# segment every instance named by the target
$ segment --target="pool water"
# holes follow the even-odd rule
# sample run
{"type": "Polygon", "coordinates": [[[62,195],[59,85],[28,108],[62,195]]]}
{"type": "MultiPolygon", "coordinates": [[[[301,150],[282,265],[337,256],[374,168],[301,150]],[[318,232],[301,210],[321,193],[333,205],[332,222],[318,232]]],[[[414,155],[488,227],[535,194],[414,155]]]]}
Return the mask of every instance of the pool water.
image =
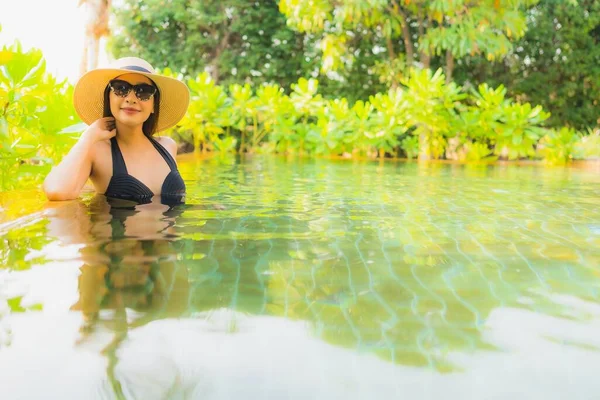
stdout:
{"type": "Polygon", "coordinates": [[[179,167],[188,189],[185,205],[168,206],[157,200],[144,206],[88,194],[81,200],[55,205],[17,226],[4,229],[0,242],[0,379],[4,398],[137,398],[403,399],[598,399],[600,391],[600,175],[582,170],[525,165],[467,166],[458,164],[309,160],[258,157],[246,159],[183,160],[179,167]]]}

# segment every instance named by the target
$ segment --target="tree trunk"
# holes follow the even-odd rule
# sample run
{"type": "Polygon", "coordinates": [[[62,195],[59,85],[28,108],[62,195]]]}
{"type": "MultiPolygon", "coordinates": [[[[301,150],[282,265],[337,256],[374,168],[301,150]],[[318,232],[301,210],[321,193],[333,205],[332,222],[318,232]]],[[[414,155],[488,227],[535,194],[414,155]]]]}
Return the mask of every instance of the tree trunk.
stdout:
{"type": "Polygon", "coordinates": [[[449,84],[452,80],[453,73],[454,67],[454,58],[452,53],[450,49],[446,49],[446,84],[449,84]]]}
{"type": "Polygon", "coordinates": [[[246,130],[244,125],[240,131],[241,139],[241,143],[239,149],[239,154],[242,154],[244,151],[246,147],[245,140],[246,135],[245,130],[246,130]]]}
{"type": "MultiPolygon", "coordinates": [[[[390,64],[392,66],[394,65],[393,61],[394,61],[396,57],[391,38],[387,37],[386,40],[390,64]]],[[[391,85],[392,89],[396,90],[398,86],[398,83],[396,77],[395,71],[394,69],[393,73],[391,85]]]]}
{"type": "Polygon", "coordinates": [[[81,77],[82,76],[88,71],[89,60],[88,62],[89,52],[89,37],[85,36],[84,39],[84,43],[83,48],[80,65],[80,69],[79,73],[81,77]]]}
{"type": "Polygon", "coordinates": [[[419,135],[419,151],[418,158],[420,161],[429,160],[431,159],[430,148],[429,139],[427,134],[423,132],[422,131],[419,135]]]}
{"type": "Polygon", "coordinates": [[[110,35],[109,24],[111,0],[79,0],[78,6],[85,5],[87,15],[85,25],[85,40],[82,59],[80,66],[80,76],[86,72],[97,67],[99,51],[99,44],[102,37],[106,37],[110,35]]]}
{"type": "Polygon", "coordinates": [[[402,21],[403,40],[405,45],[405,49],[407,57],[407,63],[410,68],[414,62],[414,45],[413,45],[410,31],[410,27],[408,25],[405,14],[401,12],[400,14],[402,21]]]}
{"type": "Polygon", "coordinates": [[[408,66],[411,67],[414,61],[414,46],[411,35],[406,15],[398,4],[396,0],[392,0],[393,8],[391,9],[392,13],[396,15],[400,22],[402,29],[402,34],[405,47],[406,57],[407,57],[406,61],[408,66]]]}
{"type": "MultiPolygon", "coordinates": [[[[220,74],[219,66],[218,65],[222,54],[229,46],[229,42],[231,34],[231,24],[235,21],[231,20],[226,30],[225,28],[225,33],[219,42],[213,55],[212,58],[213,61],[210,64],[210,70],[211,76],[213,80],[216,84],[219,82],[220,74]]],[[[216,30],[212,30],[211,33],[213,35],[219,35],[219,32],[216,30]]]]}
{"type": "Polygon", "coordinates": [[[95,69],[97,68],[98,64],[99,53],[100,47],[100,38],[98,37],[94,37],[92,41],[92,48],[90,64],[90,70],[95,69]]]}
{"type": "MultiPolygon", "coordinates": [[[[430,66],[431,58],[427,50],[428,49],[419,48],[419,57],[420,61],[424,68],[429,68],[430,66]]],[[[419,12],[418,17],[418,26],[419,38],[422,38],[425,34],[425,19],[423,16],[422,12],[419,12]]]]}

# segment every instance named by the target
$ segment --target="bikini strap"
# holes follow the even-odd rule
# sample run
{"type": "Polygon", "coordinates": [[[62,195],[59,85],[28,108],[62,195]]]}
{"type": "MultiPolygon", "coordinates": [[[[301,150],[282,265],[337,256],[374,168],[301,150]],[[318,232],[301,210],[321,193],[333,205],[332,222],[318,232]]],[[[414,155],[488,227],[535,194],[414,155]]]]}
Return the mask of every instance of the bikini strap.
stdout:
{"type": "Polygon", "coordinates": [[[152,143],[159,153],[167,163],[171,170],[172,171],[173,171],[177,170],[177,166],[175,161],[170,153],[165,148],[165,147],[160,144],[157,140],[150,136],[149,137],[149,138],[152,143]]]}
{"type": "Polygon", "coordinates": [[[111,149],[113,169],[113,175],[122,174],[128,174],[127,169],[125,164],[124,159],[115,136],[110,139],[111,143],[111,149]]]}

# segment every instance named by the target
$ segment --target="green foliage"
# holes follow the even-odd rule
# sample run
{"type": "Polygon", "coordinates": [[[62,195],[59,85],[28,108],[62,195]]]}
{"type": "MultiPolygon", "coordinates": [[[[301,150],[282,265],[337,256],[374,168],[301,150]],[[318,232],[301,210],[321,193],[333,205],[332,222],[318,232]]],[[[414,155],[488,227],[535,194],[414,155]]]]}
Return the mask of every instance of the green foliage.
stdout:
{"type": "MultiPolygon", "coordinates": [[[[285,16],[279,12],[277,0],[260,0],[249,3],[240,0],[212,1],[184,0],[171,0],[165,8],[166,0],[126,0],[113,8],[115,16],[115,28],[109,46],[114,57],[130,55],[140,56],[161,69],[168,67],[180,72],[187,77],[194,77],[207,70],[216,82],[224,87],[234,84],[250,84],[255,91],[263,84],[276,84],[287,90],[301,77],[315,77],[324,62],[320,48],[327,45],[339,47],[342,43],[322,41],[320,37],[299,33],[287,25],[285,16]]],[[[322,95],[328,98],[346,97],[354,101],[387,89],[379,80],[375,67],[381,57],[372,51],[374,47],[386,46],[382,38],[374,34],[363,33],[347,38],[343,48],[346,52],[336,63],[337,72],[322,78],[320,84],[322,95]]]]}
{"type": "Polygon", "coordinates": [[[239,0],[211,1],[189,0],[125,0],[115,8],[115,37],[110,41],[114,56],[140,55],[161,68],[171,67],[189,78],[207,70],[216,82],[224,87],[249,83],[255,92],[264,84],[276,84],[287,92],[299,78],[319,78],[319,93],[326,99],[346,98],[351,104],[397,87],[414,66],[436,69],[443,67],[448,82],[455,77],[458,84],[467,83],[468,88],[487,82],[491,87],[505,86],[508,95],[523,103],[538,104],[551,113],[547,125],[557,129],[566,124],[580,130],[598,126],[597,106],[600,95],[599,67],[600,47],[600,2],[592,0],[515,0],[507,1],[485,0],[393,0],[314,1],[304,0],[260,0],[248,3],[239,0]]]}
{"type": "Polygon", "coordinates": [[[38,182],[41,176],[48,172],[51,164],[59,160],[73,143],[72,130],[63,129],[78,122],[70,100],[72,95],[72,87],[66,82],[59,82],[45,71],[45,62],[40,51],[35,49],[24,51],[19,42],[9,46],[4,46],[0,51],[0,190],[8,190],[38,182]]]}
{"type": "Polygon", "coordinates": [[[230,117],[227,113],[228,103],[228,99],[223,89],[215,84],[208,73],[202,73],[194,79],[190,79],[187,83],[191,94],[191,101],[186,115],[179,125],[191,135],[195,150],[207,150],[211,143],[218,141],[218,136],[224,132],[222,126],[226,126],[230,125],[230,117]]]}
{"type": "MultiPolygon", "coordinates": [[[[327,156],[441,158],[470,162],[542,157],[549,163],[560,164],[575,159],[600,157],[600,137],[596,131],[600,78],[600,3],[590,0],[509,1],[365,0],[338,2],[327,0],[261,0],[249,4],[240,0],[212,1],[187,0],[149,1],[125,0],[116,11],[117,27],[111,46],[115,56],[140,55],[170,75],[187,81],[193,97],[187,116],[171,133],[201,152],[253,152],[327,156]],[[460,85],[452,82],[455,58],[460,85]],[[502,62],[491,64],[485,58],[502,62]]],[[[40,50],[23,51],[18,42],[0,49],[0,190],[36,184],[73,144],[75,136],[84,129],[71,106],[72,87],[47,74],[40,50]]]]}
{"type": "Polygon", "coordinates": [[[462,115],[462,128],[460,138],[462,142],[475,141],[476,146],[470,145],[471,149],[481,155],[486,153],[484,146],[494,146],[494,154],[512,159],[535,156],[535,143],[548,132],[542,127],[543,122],[549,117],[548,113],[544,112],[541,106],[532,107],[529,103],[522,104],[506,98],[506,90],[502,85],[495,89],[490,88],[487,84],[481,84],[472,96],[472,103],[462,115]]]}
{"type": "Polygon", "coordinates": [[[256,144],[256,138],[258,135],[256,108],[257,104],[251,88],[249,84],[242,86],[238,84],[230,85],[232,113],[231,112],[232,126],[241,131],[242,146],[242,150],[246,147],[244,146],[246,139],[248,126],[252,127],[252,133],[253,143],[256,144]]]}
{"type": "Polygon", "coordinates": [[[287,18],[288,24],[300,32],[321,35],[320,48],[322,52],[322,73],[345,68],[344,58],[352,61],[354,54],[345,46],[349,38],[371,34],[382,38],[385,43],[387,61],[379,66],[387,65],[389,68],[378,68],[384,80],[407,68],[412,68],[417,56],[422,66],[429,69],[432,57],[446,55],[446,74],[450,80],[455,58],[483,54],[490,60],[501,58],[511,50],[511,41],[522,36],[526,30],[526,20],[524,10],[536,3],[536,0],[515,0],[508,2],[489,0],[470,1],[462,0],[449,1],[439,0],[399,0],[395,1],[373,0],[341,1],[325,0],[280,0],[279,9],[287,18]],[[405,69],[396,62],[398,58],[407,64],[405,69]],[[399,69],[390,72],[392,65],[399,69]]]}
{"type": "Polygon", "coordinates": [[[490,60],[502,57],[512,48],[510,40],[522,36],[526,30],[525,16],[522,9],[531,5],[534,1],[526,1],[500,2],[492,0],[470,2],[463,0],[451,1],[442,1],[423,2],[423,7],[437,24],[428,29],[419,44],[434,54],[439,55],[448,50],[457,58],[482,53],[490,60]]]}
{"type": "Polygon", "coordinates": [[[490,149],[486,143],[476,142],[469,142],[465,144],[466,154],[464,160],[469,162],[490,161],[497,161],[497,156],[493,155],[493,151],[490,149]]]}
{"type": "Polygon", "coordinates": [[[415,136],[410,136],[403,138],[400,144],[402,149],[405,153],[407,158],[412,159],[417,157],[419,153],[419,138],[415,136]]]}
{"type": "Polygon", "coordinates": [[[33,224],[15,227],[8,231],[0,237],[0,268],[4,268],[8,267],[14,270],[25,270],[31,268],[31,262],[27,261],[26,256],[30,251],[40,251],[45,246],[53,240],[45,234],[45,230],[48,222],[43,220],[39,220],[33,224]],[[32,230],[39,230],[33,235],[32,230]]]}
{"type": "Polygon", "coordinates": [[[340,98],[342,99],[327,100],[318,115],[317,129],[307,139],[314,144],[316,154],[320,155],[335,154],[344,154],[351,150],[350,146],[344,139],[352,134],[352,126],[350,122],[352,117],[347,98],[340,98]]]}
{"type": "Polygon", "coordinates": [[[446,138],[454,133],[457,122],[460,102],[467,97],[454,83],[446,84],[444,74],[438,69],[434,74],[429,70],[412,69],[409,76],[401,82],[407,87],[406,98],[406,111],[409,116],[410,123],[415,129],[411,132],[419,138],[419,146],[420,158],[426,159],[433,158],[439,158],[443,155],[446,145],[446,138]]]}
{"type": "Polygon", "coordinates": [[[554,118],[549,122],[556,128],[568,123],[577,129],[598,126],[598,101],[600,94],[600,1],[578,1],[576,6],[563,2],[550,0],[541,3],[536,10],[536,20],[531,27],[531,31],[519,55],[530,59],[530,65],[517,64],[518,68],[515,72],[514,92],[528,101],[541,105],[552,112],[554,118]]]}
{"type": "Polygon", "coordinates": [[[541,139],[539,143],[538,150],[539,154],[543,157],[546,162],[550,164],[564,164],[577,157],[577,145],[581,138],[578,132],[571,128],[566,127],[557,131],[553,130],[541,139]]]}
{"type": "Polygon", "coordinates": [[[588,131],[589,134],[586,136],[581,136],[579,141],[575,146],[575,152],[578,158],[587,159],[600,159],[600,129],[595,131],[588,131]]]}
{"type": "Polygon", "coordinates": [[[306,62],[303,38],[286,26],[286,18],[279,13],[275,0],[258,0],[250,3],[241,0],[125,0],[114,11],[117,28],[110,44],[114,57],[130,55],[140,56],[159,68],[168,67],[181,72],[187,77],[194,77],[207,70],[216,82],[227,88],[230,84],[251,82],[255,87],[265,82],[274,83],[287,87],[316,62],[306,62]]]}
{"type": "MultiPolygon", "coordinates": [[[[506,97],[506,90],[502,85],[494,89],[482,84],[477,91],[465,92],[454,83],[447,83],[441,70],[412,69],[402,81],[403,86],[370,96],[368,101],[358,100],[352,104],[345,98],[331,100],[323,98],[319,92],[319,80],[302,78],[292,86],[290,96],[279,85],[263,85],[254,93],[250,85],[230,84],[228,92],[213,81],[207,73],[203,73],[188,82],[192,92],[192,101],[187,115],[180,126],[179,136],[192,138],[196,151],[233,151],[240,138],[239,152],[271,152],[302,155],[370,157],[403,156],[410,158],[433,159],[445,158],[463,161],[493,161],[500,157],[506,159],[535,158],[537,141],[549,132],[543,125],[549,114],[540,107],[518,102],[506,97]]],[[[563,134],[563,140],[571,131],[563,134]]]]}
{"type": "Polygon", "coordinates": [[[386,153],[391,154],[396,153],[395,148],[400,144],[399,139],[409,130],[409,120],[404,106],[406,103],[404,99],[404,91],[398,90],[391,90],[387,95],[379,94],[370,97],[370,101],[375,109],[375,114],[372,118],[375,131],[372,135],[368,135],[370,145],[377,148],[381,157],[386,153]]]}
{"type": "MultiPolygon", "coordinates": [[[[287,152],[295,138],[294,136],[295,132],[293,129],[297,116],[296,109],[291,99],[283,93],[283,89],[277,85],[263,85],[257,90],[256,103],[259,111],[257,122],[261,122],[263,128],[260,137],[261,140],[265,135],[269,135],[269,140],[276,148],[280,152],[287,152]]],[[[254,143],[259,143],[255,139],[254,143]]]]}
{"type": "Polygon", "coordinates": [[[552,114],[547,122],[548,126],[558,129],[565,125],[584,131],[598,126],[598,101],[600,94],[600,2],[593,0],[544,0],[527,11],[528,30],[522,38],[514,43],[513,49],[501,63],[492,64],[478,59],[470,59],[456,69],[457,82],[487,82],[493,85],[503,84],[507,89],[509,95],[520,100],[540,105],[552,114]]]}
{"type": "Polygon", "coordinates": [[[531,157],[535,156],[534,144],[543,136],[546,131],[539,126],[550,115],[543,111],[541,106],[532,107],[529,103],[522,104],[516,103],[506,105],[503,110],[503,114],[500,120],[503,124],[503,128],[498,134],[496,141],[496,154],[507,154],[508,159],[515,159],[523,157],[531,157]]]}
{"type": "Polygon", "coordinates": [[[493,140],[495,136],[501,128],[500,119],[505,108],[510,104],[510,100],[506,99],[506,89],[501,85],[494,89],[485,84],[481,84],[476,91],[472,91],[472,104],[463,114],[463,120],[465,124],[464,130],[474,139],[480,141],[493,140]]]}

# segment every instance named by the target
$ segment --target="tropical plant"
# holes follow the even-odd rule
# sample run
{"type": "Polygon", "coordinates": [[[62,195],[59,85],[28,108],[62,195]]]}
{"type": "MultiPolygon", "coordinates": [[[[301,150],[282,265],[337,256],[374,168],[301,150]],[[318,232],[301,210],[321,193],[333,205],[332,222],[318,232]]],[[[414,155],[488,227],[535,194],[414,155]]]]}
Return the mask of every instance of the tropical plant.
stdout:
{"type": "Polygon", "coordinates": [[[543,111],[541,106],[532,107],[529,103],[521,104],[512,102],[503,107],[503,115],[499,118],[502,124],[502,128],[498,133],[495,143],[495,154],[507,157],[510,160],[535,156],[535,145],[539,139],[547,133],[547,129],[541,127],[542,122],[548,118],[550,114],[543,111]]]}
{"type": "Polygon", "coordinates": [[[588,130],[588,134],[586,136],[582,136],[575,146],[575,152],[579,158],[588,159],[600,159],[600,129],[595,130],[588,130]]]}
{"type": "MultiPolygon", "coordinates": [[[[273,142],[273,147],[281,143],[289,143],[293,138],[293,132],[291,128],[294,126],[298,115],[293,103],[289,96],[285,95],[283,88],[275,84],[267,85],[261,85],[257,90],[256,97],[256,104],[259,111],[258,115],[262,128],[261,133],[255,140],[256,145],[268,135],[268,140],[273,142]]],[[[279,147],[278,152],[286,152],[287,148],[279,147]]]]}
{"type": "Polygon", "coordinates": [[[440,158],[444,153],[447,142],[446,138],[454,134],[455,128],[458,124],[458,119],[460,103],[466,96],[459,87],[452,83],[446,85],[444,75],[440,68],[434,73],[428,69],[412,69],[407,77],[401,81],[407,87],[406,98],[411,100],[407,101],[406,110],[409,125],[414,129],[410,132],[419,138],[419,159],[440,158]]]}
{"type": "Polygon", "coordinates": [[[564,164],[575,158],[579,158],[577,152],[577,145],[581,138],[580,134],[572,128],[565,127],[559,130],[550,130],[539,142],[537,148],[538,153],[542,156],[547,163],[552,164],[564,164]]]}
{"type": "Polygon", "coordinates": [[[239,130],[241,133],[241,141],[240,152],[246,150],[252,146],[256,141],[255,139],[258,134],[258,121],[256,97],[253,96],[252,90],[249,84],[242,85],[234,84],[229,87],[229,93],[231,100],[230,104],[232,109],[231,117],[233,122],[232,126],[239,130]],[[248,122],[251,121],[252,135],[252,143],[246,146],[246,141],[248,122]]]}
{"type": "Polygon", "coordinates": [[[331,100],[326,100],[317,117],[317,129],[311,132],[307,139],[314,147],[316,155],[332,155],[343,154],[351,150],[351,145],[344,143],[343,138],[351,134],[352,130],[351,124],[349,123],[351,116],[348,102],[346,98],[331,100]]]}
{"type": "Polygon", "coordinates": [[[375,113],[373,117],[376,130],[369,138],[369,142],[376,150],[380,158],[383,158],[385,154],[396,154],[395,150],[400,143],[399,140],[408,130],[409,124],[406,109],[407,102],[404,97],[404,91],[397,89],[392,89],[386,94],[378,94],[368,99],[375,109],[375,113]]]}
{"type": "Polygon", "coordinates": [[[12,45],[3,47],[0,51],[0,190],[7,190],[36,183],[49,169],[53,163],[58,161],[74,143],[73,134],[80,133],[83,129],[71,105],[72,87],[65,81],[59,82],[45,70],[46,65],[41,52],[36,49],[24,51],[20,43],[16,42],[12,45]]]}
{"type": "Polygon", "coordinates": [[[443,66],[446,80],[470,87],[486,82],[492,87],[505,86],[509,97],[541,106],[552,114],[546,122],[552,129],[567,125],[583,132],[598,125],[597,106],[600,90],[597,68],[600,49],[600,2],[593,0],[523,0],[509,1],[487,0],[355,0],[351,1],[261,0],[248,3],[237,0],[212,1],[172,0],[166,8],[163,0],[125,0],[114,4],[115,26],[111,47],[114,56],[140,55],[161,68],[168,66],[191,78],[207,69],[221,86],[250,83],[254,90],[264,83],[280,85],[289,95],[289,87],[301,77],[319,77],[319,91],[325,99],[346,98],[351,104],[397,87],[412,67],[437,69],[443,66]]]}
{"type": "Polygon", "coordinates": [[[293,149],[301,154],[305,152],[305,146],[308,136],[312,135],[317,128],[316,119],[323,104],[324,100],[321,95],[317,93],[319,84],[318,79],[310,79],[300,78],[297,83],[291,85],[292,92],[289,98],[293,104],[298,116],[294,131],[294,141],[287,144],[288,149],[293,149]]]}
{"type": "Polygon", "coordinates": [[[223,88],[217,85],[207,72],[199,74],[195,79],[188,80],[188,84],[191,94],[191,99],[187,114],[181,122],[181,129],[191,132],[195,152],[201,151],[205,152],[211,149],[213,144],[224,131],[223,126],[230,126],[229,113],[229,99],[223,88]]]}

